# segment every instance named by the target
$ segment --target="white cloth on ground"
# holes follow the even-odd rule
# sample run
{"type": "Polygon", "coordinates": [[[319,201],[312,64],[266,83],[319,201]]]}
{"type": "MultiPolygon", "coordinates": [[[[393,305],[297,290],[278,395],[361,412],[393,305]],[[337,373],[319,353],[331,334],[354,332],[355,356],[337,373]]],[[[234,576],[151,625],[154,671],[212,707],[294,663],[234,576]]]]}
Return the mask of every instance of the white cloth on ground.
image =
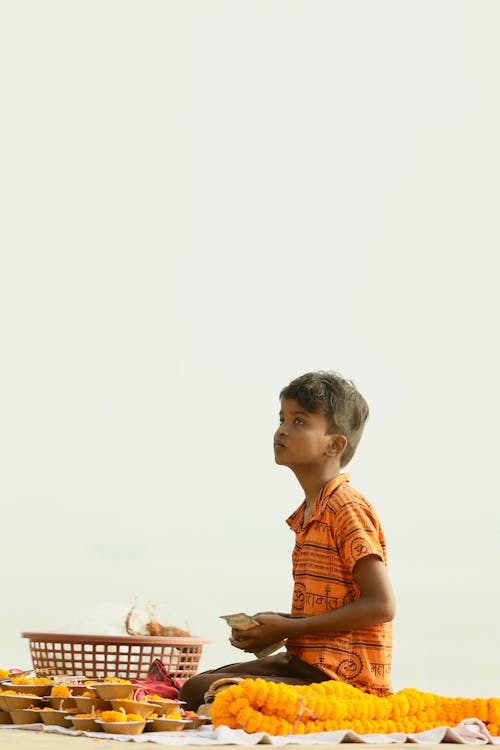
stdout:
{"type": "Polygon", "coordinates": [[[384,735],[380,734],[359,735],[350,730],[341,730],[303,735],[272,736],[262,732],[249,734],[240,729],[235,731],[223,725],[215,729],[210,725],[206,725],[196,730],[186,730],[179,732],[163,732],[147,733],[136,736],[79,731],[56,726],[47,726],[42,724],[20,725],[0,725],[0,734],[2,729],[13,729],[52,732],[72,736],[83,735],[94,738],[141,743],[150,743],[175,746],[196,745],[242,745],[249,746],[261,744],[280,746],[294,744],[308,745],[313,744],[363,743],[376,744],[429,743],[436,744],[443,743],[466,744],[500,744],[500,737],[492,737],[482,721],[472,718],[463,720],[457,727],[441,727],[414,734],[397,733],[384,735]]]}

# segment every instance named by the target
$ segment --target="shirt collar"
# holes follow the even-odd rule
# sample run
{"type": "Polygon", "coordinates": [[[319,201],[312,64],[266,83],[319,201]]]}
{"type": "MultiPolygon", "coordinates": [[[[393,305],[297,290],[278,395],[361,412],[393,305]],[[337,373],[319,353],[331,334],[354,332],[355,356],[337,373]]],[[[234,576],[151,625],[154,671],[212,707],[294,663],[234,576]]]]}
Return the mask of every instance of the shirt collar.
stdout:
{"type": "MultiPolygon", "coordinates": [[[[323,512],[330,497],[337,488],[345,482],[349,482],[350,478],[350,474],[346,472],[336,476],[325,484],[316,497],[312,511],[307,520],[306,526],[317,516],[323,512]]],[[[303,527],[303,521],[305,509],[305,499],[301,504],[286,520],[286,522],[292,530],[296,532],[303,527]]]]}

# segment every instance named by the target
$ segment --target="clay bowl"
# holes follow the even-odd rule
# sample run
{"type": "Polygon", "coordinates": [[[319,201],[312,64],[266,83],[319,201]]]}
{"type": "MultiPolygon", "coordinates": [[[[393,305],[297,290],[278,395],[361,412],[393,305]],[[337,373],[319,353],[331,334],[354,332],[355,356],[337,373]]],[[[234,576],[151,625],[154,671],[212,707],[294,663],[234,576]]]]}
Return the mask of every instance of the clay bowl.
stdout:
{"type": "Polygon", "coordinates": [[[139,715],[146,719],[150,717],[152,713],[157,712],[158,706],[144,702],[125,699],[113,699],[111,702],[112,709],[118,711],[123,708],[128,715],[130,713],[139,715]]]}
{"type": "Polygon", "coordinates": [[[125,683],[113,683],[109,682],[107,683],[98,683],[91,686],[95,691],[100,699],[107,701],[120,698],[125,699],[131,699],[136,688],[133,684],[125,683]]]}
{"type": "Polygon", "coordinates": [[[49,684],[11,684],[7,688],[14,690],[18,693],[28,693],[40,697],[49,696],[53,685],[49,684]]]}
{"type": "Polygon", "coordinates": [[[101,700],[97,695],[93,697],[85,696],[75,696],[75,702],[79,712],[84,713],[92,713],[92,708],[95,711],[104,709],[108,707],[108,701],[101,700]]]}
{"type": "Polygon", "coordinates": [[[22,709],[13,709],[9,712],[12,719],[13,724],[28,724],[41,723],[40,710],[22,709]]]}
{"type": "Polygon", "coordinates": [[[186,725],[190,723],[190,720],[174,719],[168,719],[164,717],[159,717],[152,720],[148,727],[148,731],[180,731],[188,727],[186,725]]]}
{"type": "Polygon", "coordinates": [[[68,716],[66,715],[66,711],[53,709],[44,709],[39,712],[42,722],[46,725],[55,725],[70,728],[72,727],[72,723],[68,716]]]}
{"type": "Polygon", "coordinates": [[[12,724],[12,720],[9,712],[1,710],[0,711],[0,724],[12,724]]]}
{"type": "Polygon", "coordinates": [[[49,700],[52,708],[56,710],[66,710],[72,708],[76,708],[76,702],[75,698],[71,697],[67,697],[51,696],[49,700]]]}
{"type": "Polygon", "coordinates": [[[71,696],[74,696],[81,695],[89,689],[86,685],[73,685],[69,684],[66,686],[70,689],[71,696]]]}
{"type": "Polygon", "coordinates": [[[138,735],[143,732],[146,725],[146,719],[142,722],[137,721],[127,722],[105,722],[96,718],[95,722],[102,727],[106,733],[128,735],[138,735]]]}
{"type": "Polygon", "coordinates": [[[184,728],[187,729],[196,729],[210,721],[210,717],[201,715],[191,718],[187,717],[185,721],[187,722],[184,728]]]}
{"type": "Polygon", "coordinates": [[[84,731],[102,731],[100,724],[98,724],[94,718],[88,717],[68,716],[74,729],[84,731]]]}
{"type": "Polygon", "coordinates": [[[178,711],[185,702],[186,701],[176,701],[168,699],[163,700],[157,699],[148,699],[151,704],[155,706],[155,713],[160,715],[164,715],[170,713],[174,711],[178,711]]]}
{"type": "Polygon", "coordinates": [[[34,704],[43,706],[43,702],[36,697],[19,695],[10,695],[2,694],[2,703],[5,710],[9,711],[16,710],[27,709],[34,704]]]}

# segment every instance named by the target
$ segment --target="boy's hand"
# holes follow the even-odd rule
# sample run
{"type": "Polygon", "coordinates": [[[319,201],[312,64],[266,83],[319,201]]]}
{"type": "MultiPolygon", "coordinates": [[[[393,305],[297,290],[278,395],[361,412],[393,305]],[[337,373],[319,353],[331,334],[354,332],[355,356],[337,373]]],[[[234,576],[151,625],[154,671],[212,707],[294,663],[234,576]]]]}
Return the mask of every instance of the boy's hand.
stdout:
{"type": "Polygon", "coordinates": [[[254,617],[259,623],[259,625],[249,629],[245,630],[232,629],[230,641],[232,645],[246,652],[252,653],[259,652],[267,646],[279,641],[287,637],[287,627],[289,624],[289,619],[280,615],[274,614],[259,614],[254,617]]]}

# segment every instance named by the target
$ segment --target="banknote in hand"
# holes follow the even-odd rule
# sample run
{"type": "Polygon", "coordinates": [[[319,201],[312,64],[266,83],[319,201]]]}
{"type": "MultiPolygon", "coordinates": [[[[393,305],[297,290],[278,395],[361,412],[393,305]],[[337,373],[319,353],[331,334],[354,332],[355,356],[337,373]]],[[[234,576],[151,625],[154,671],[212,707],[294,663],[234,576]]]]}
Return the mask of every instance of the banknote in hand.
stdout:
{"type": "MultiPolygon", "coordinates": [[[[260,624],[255,618],[245,613],[237,613],[233,614],[220,616],[223,620],[224,618],[230,627],[241,630],[246,630],[254,627],[260,624]]],[[[262,658],[276,651],[284,645],[284,641],[281,640],[265,647],[259,651],[254,653],[257,658],[262,658]]]]}

